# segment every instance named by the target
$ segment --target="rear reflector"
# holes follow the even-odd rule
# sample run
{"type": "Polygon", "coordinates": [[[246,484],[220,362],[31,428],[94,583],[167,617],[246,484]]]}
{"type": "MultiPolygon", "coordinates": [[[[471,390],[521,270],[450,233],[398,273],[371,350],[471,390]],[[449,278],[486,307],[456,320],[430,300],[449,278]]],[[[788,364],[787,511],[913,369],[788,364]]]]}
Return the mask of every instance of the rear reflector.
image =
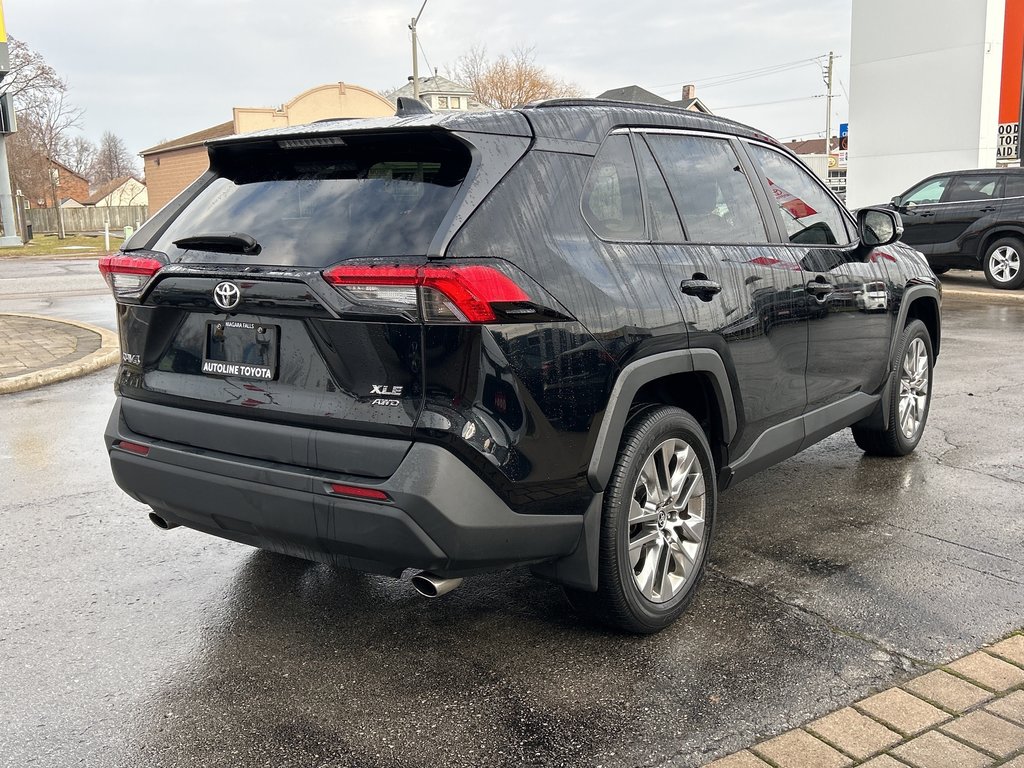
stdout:
{"type": "Polygon", "coordinates": [[[153,276],[165,265],[155,258],[129,256],[124,254],[113,254],[100,258],[99,263],[99,270],[117,298],[138,293],[143,289],[153,276]]]}
{"type": "Polygon", "coordinates": [[[324,271],[324,278],[358,304],[389,309],[417,310],[417,294],[420,299],[424,320],[479,323],[494,322],[497,318],[491,304],[497,302],[528,302],[531,298],[511,278],[495,268],[479,265],[457,266],[377,266],[343,264],[324,271]]]}
{"type": "Polygon", "coordinates": [[[353,486],[343,484],[331,483],[327,485],[332,494],[370,500],[381,501],[390,501],[390,497],[385,493],[376,489],[353,486]]]}
{"type": "Polygon", "coordinates": [[[147,456],[150,450],[148,446],[143,445],[127,441],[119,441],[115,446],[121,449],[141,456],[147,456]]]}

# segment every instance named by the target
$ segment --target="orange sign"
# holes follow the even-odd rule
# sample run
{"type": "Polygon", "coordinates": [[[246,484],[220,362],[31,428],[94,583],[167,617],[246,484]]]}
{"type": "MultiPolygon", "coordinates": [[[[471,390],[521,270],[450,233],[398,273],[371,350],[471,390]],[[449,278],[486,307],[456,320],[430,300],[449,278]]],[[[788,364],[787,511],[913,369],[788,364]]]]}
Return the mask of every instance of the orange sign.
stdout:
{"type": "Polygon", "coordinates": [[[1005,0],[1005,15],[999,115],[999,144],[996,156],[1001,159],[1010,159],[1018,157],[1019,136],[1021,121],[1022,87],[1022,71],[1024,71],[1024,0],[1005,0]]]}
{"type": "Polygon", "coordinates": [[[1024,69],[1024,0],[1006,0],[999,122],[1004,123],[1019,122],[1022,90],[1022,69],[1024,69]]]}

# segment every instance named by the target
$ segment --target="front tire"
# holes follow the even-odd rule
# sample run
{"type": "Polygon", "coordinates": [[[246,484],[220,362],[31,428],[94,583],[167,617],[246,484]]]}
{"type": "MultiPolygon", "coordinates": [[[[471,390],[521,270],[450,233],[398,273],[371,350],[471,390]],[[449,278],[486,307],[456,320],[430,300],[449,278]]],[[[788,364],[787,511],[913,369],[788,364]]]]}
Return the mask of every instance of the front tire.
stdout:
{"type": "Polygon", "coordinates": [[[883,429],[864,424],[856,424],[851,428],[857,445],[868,454],[884,456],[903,456],[912,452],[919,443],[924,431],[930,406],[934,360],[931,339],[927,328],[922,321],[915,319],[906,324],[897,348],[898,367],[891,373],[889,388],[889,428],[883,429]]]}
{"type": "Polygon", "coordinates": [[[565,590],[573,606],[611,626],[633,633],[650,634],[666,627],[683,613],[694,595],[705,569],[718,499],[708,439],[699,425],[688,413],[678,408],[659,406],[639,412],[627,426],[605,496],[599,549],[599,587],[597,593],[565,590]]]}
{"type": "Polygon", "coordinates": [[[990,285],[999,289],[1017,289],[1024,286],[1024,244],[1018,238],[1008,237],[997,240],[990,245],[986,251],[983,263],[985,276],[990,285]]]}

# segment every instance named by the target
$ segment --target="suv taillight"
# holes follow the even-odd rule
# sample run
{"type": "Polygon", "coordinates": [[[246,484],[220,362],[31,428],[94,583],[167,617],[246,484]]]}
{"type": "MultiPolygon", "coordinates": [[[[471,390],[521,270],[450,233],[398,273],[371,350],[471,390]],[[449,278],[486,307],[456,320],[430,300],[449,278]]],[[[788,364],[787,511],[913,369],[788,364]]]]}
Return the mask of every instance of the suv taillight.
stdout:
{"type": "Polygon", "coordinates": [[[130,256],[119,253],[102,257],[99,261],[99,270],[110,287],[116,299],[136,296],[141,293],[152,278],[165,264],[155,258],[130,256]]]}
{"type": "Polygon", "coordinates": [[[401,265],[377,266],[364,264],[354,265],[341,264],[323,272],[324,279],[355,304],[384,311],[401,312],[431,322],[453,322],[486,323],[499,321],[494,304],[522,304],[526,313],[533,313],[531,297],[505,273],[494,267],[481,265],[436,266],[432,265],[409,266],[401,265]]]}

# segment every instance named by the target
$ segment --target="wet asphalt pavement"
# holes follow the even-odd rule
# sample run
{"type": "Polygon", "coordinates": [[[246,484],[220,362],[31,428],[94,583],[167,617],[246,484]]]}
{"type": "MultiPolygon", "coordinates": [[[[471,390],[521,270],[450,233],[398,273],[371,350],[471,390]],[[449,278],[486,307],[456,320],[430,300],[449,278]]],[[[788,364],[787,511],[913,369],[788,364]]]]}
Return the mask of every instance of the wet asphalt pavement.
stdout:
{"type": "MultiPolygon", "coordinates": [[[[1024,362],[1020,353],[1024,307],[946,300],[944,334],[928,430],[917,453],[902,460],[865,458],[845,431],[723,494],[710,573],[686,617],[661,634],[646,639],[613,634],[579,621],[556,588],[521,570],[475,578],[439,601],[417,598],[408,582],[344,572],[222,541],[182,528],[164,533],[147,522],[146,509],[119,492],[111,479],[100,435],[113,400],[112,369],[76,381],[0,398],[0,584],[0,764],[16,766],[523,766],[693,766],[799,724],[1024,626],[1024,362]]],[[[0,311],[73,312],[92,323],[112,306],[83,276],[76,292],[57,299],[5,293],[0,268],[0,311]]]]}

